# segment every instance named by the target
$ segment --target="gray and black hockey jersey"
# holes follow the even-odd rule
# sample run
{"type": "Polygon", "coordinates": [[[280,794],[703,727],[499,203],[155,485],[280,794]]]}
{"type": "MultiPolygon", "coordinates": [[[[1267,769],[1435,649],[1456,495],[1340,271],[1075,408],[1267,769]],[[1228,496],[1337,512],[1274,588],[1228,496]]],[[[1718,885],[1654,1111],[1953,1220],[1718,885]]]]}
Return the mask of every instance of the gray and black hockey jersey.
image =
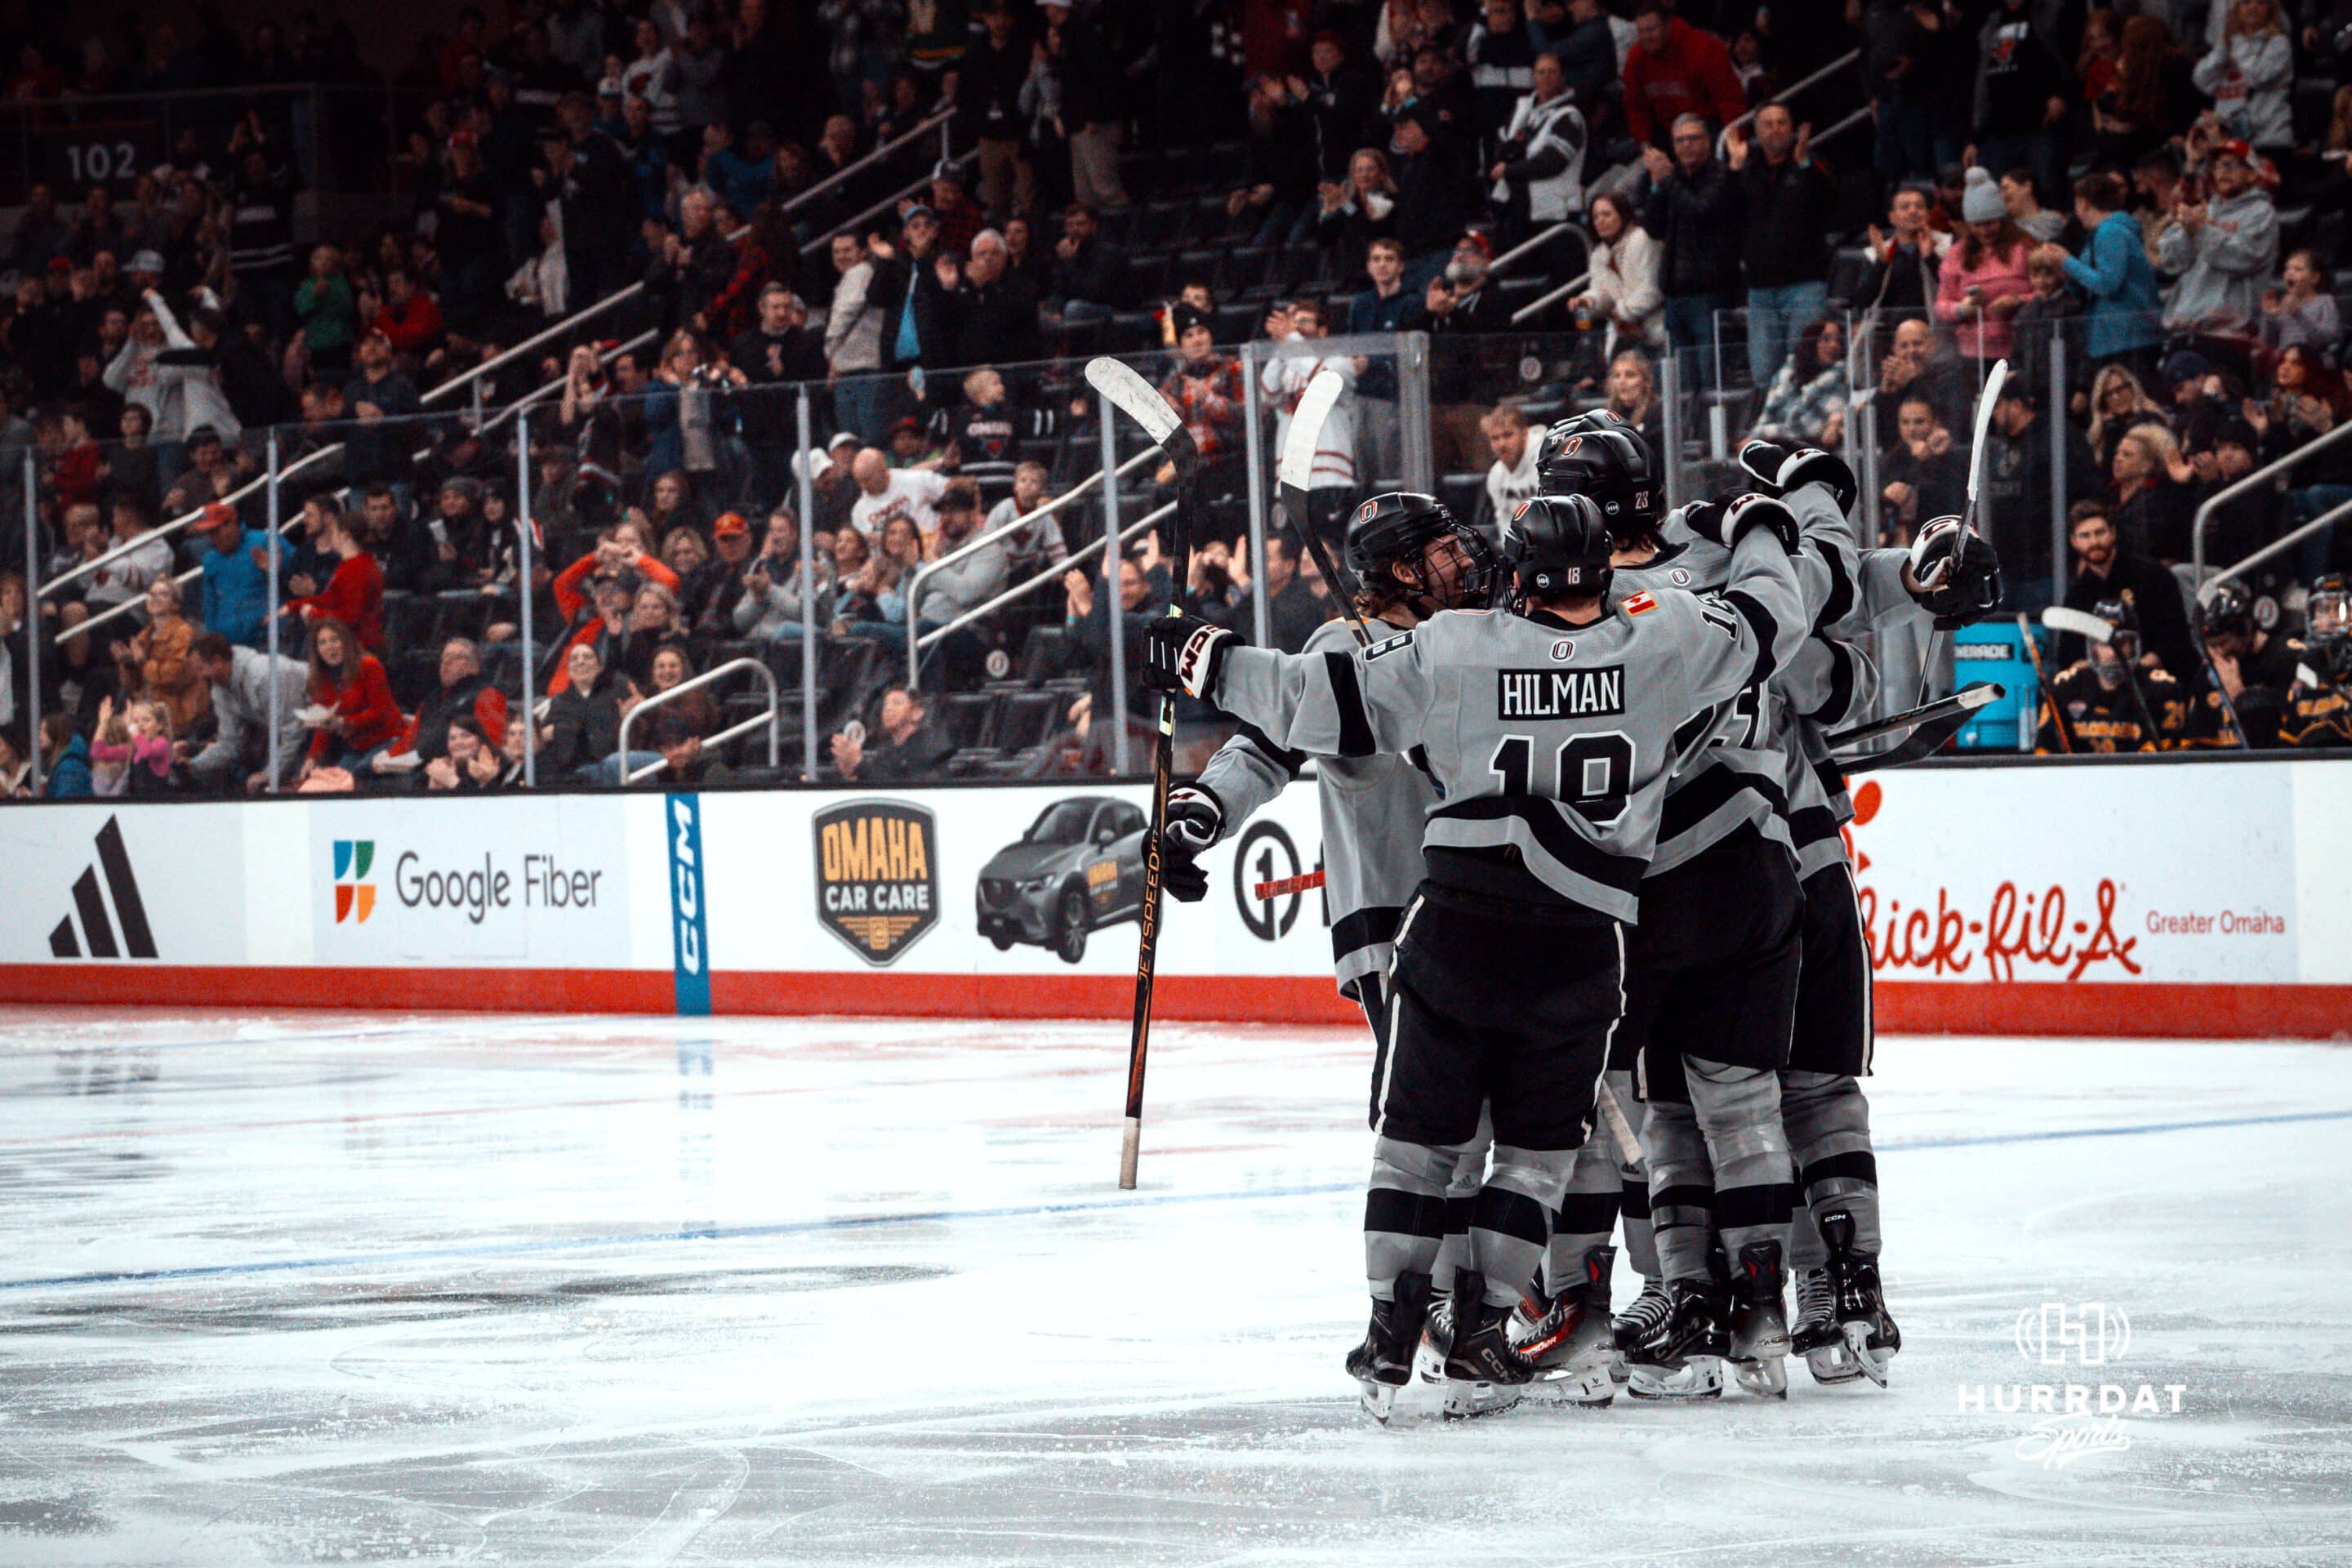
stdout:
{"type": "MultiPolygon", "coordinates": [[[[1429,776],[1403,755],[1379,753],[1354,757],[1324,756],[1316,760],[1325,872],[1325,891],[1339,988],[1350,997],[1363,974],[1385,973],[1399,918],[1424,872],[1422,841],[1425,816],[1439,795],[1429,776]]],[[[1197,783],[1213,793],[1224,810],[1220,842],[1241,834],[1244,822],[1298,776],[1307,754],[1278,745],[1250,727],[1221,746],[1202,770],[1197,783]]],[[[1304,645],[1307,657],[1346,652],[1354,647],[1353,634],[1343,620],[1320,626],[1304,645]]],[[[1374,618],[1365,624],[1375,641],[1399,629],[1374,618]]]]}
{"type": "Polygon", "coordinates": [[[1880,679],[1875,664],[1854,644],[1818,635],[1805,640],[1774,678],[1767,691],[1768,742],[1782,762],[1790,834],[1800,881],[1844,857],[1841,828],[1853,815],[1843,773],[1831,758],[1826,734],[1859,719],[1875,700],[1880,679]]]}
{"type": "Polygon", "coordinates": [[[1768,677],[1810,629],[1814,610],[1800,592],[1797,564],[1774,538],[1755,530],[1738,541],[1724,592],[1706,598],[1671,588],[1612,601],[1600,620],[1578,626],[1550,616],[1450,610],[1366,650],[1292,656],[1242,647],[1226,655],[1215,701],[1283,747],[1349,758],[1421,748],[1444,797],[1427,815],[1424,852],[1509,853],[1514,888],[1634,922],[1675,755],[1675,736],[1691,719],[1768,677]]]}
{"type": "MultiPolygon", "coordinates": [[[[1695,717],[1676,739],[1677,763],[1668,786],[1651,875],[1670,871],[1748,826],[1794,851],[1786,784],[1786,750],[1770,731],[1766,683],[1760,680],[1706,714],[1695,717]]],[[[1858,555],[1849,526],[1824,487],[1808,486],[1785,499],[1803,529],[1804,548],[1795,563],[1802,593],[1814,607],[1813,626],[1847,616],[1854,598],[1858,555]]],[[[1670,542],[1647,563],[1615,569],[1612,595],[1681,589],[1705,594],[1722,588],[1730,567],[1727,554],[1720,546],[1691,537],[1675,518],[1669,520],[1670,542]]]]}

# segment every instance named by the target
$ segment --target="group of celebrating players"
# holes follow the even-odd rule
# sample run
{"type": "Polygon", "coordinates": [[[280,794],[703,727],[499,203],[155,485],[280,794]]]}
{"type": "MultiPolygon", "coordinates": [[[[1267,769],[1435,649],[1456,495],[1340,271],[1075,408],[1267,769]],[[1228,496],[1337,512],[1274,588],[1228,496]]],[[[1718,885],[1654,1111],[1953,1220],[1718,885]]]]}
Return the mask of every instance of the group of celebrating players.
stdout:
{"type": "Polygon", "coordinates": [[[1878,673],[1855,639],[1905,616],[1948,629],[1990,614],[2001,596],[1994,553],[1956,517],[1928,523],[1909,550],[1862,550],[1850,521],[1856,480],[1836,456],[1753,442],[1740,455],[1749,490],[1664,511],[1659,466],[1636,430],[1599,412],[1553,425],[1538,450],[1538,489],[1489,544],[1430,495],[1389,492],[1361,502],[1345,529],[1353,616],[1323,626],[1297,656],[1248,647],[1212,622],[1177,614],[1147,626],[1144,680],[1214,705],[1241,724],[1193,783],[1171,792],[1162,842],[1163,886],[1181,900],[1206,892],[1198,860],[1315,760],[1338,981],[1371,1026],[1373,1164],[1363,1218],[1371,1321],[1345,1362],[1370,1414],[1476,1415],[1535,1396],[1574,1405],[1721,1397],[1725,1384],[1784,1398],[1792,1347],[1821,1383],[1885,1379],[1901,1339],[1880,1289],[1880,1210],[1865,1098],[1873,1040],[1870,965],[1841,826],[1852,815],[1828,733],[1874,700],[1878,673]],[[1612,1319],[1618,1226],[1642,1290],[1612,1319]]]}

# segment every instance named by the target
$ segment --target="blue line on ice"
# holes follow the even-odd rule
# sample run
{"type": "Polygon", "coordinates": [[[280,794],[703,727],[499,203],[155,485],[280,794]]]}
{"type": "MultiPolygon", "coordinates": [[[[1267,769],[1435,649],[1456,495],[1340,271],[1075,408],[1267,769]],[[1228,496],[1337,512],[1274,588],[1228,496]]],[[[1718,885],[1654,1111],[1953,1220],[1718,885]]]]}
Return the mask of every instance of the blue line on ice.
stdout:
{"type": "MultiPolygon", "coordinates": [[[[1361,1181],[1193,1194],[1164,1193],[1131,1197],[1092,1198],[983,1209],[951,1209],[830,1217],[769,1224],[475,1244],[447,1247],[0,1280],[0,1292],[241,1277],[303,1271],[613,1249],[698,1240],[755,1239],[785,1236],[982,1220],[1019,1219],[1163,1205],[1245,1202],[1339,1194],[1361,1190],[1361,1181]]],[[[1879,1144],[1876,1152],[1887,1153],[2352,1120],[2352,1108],[2328,1110],[2049,1130],[1954,1138],[1910,1140],[1879,1144]]]]}

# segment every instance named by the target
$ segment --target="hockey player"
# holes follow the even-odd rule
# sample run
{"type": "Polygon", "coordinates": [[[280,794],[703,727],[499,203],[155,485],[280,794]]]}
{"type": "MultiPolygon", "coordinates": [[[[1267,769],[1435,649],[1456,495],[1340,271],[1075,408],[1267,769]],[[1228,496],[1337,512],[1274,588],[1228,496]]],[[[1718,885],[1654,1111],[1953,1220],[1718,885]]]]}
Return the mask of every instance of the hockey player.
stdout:
{"type": "Polygon", "coordinates": [[[2284,743],[2299,747],[2330,747],[2352,744],[2352,588],[2342,574],[2330,573],[2315,580],[2306,598],[2305,660],[2300,668],[2279,731],[2284,743]]]}
{"type": "Polygon", "coordinates": [[[1428,873],[1400,921],[1389,990],[1391,1047],[1379,1106],[1366,1237],[1374,1307],[1365,1340],[1348,1359],[1369,1408],[1381,1416],[1412,1372],[1455,1150],[1474,1134],[1483,1100],[1492,1100],[1495,1170],[1475,1202],[1469,1267],[1455,1275],[1455,1334],[1445,1370],[1478,1404],[1509,1402],[1537,1372],[1509,1343],[1507,1320],[1539,1263],[1577,1147],[1589,1133],[1595,1086],[1622,1009],[1624,928],[1639,919],[1641,879],[1654,841],[1677,729],[1763,677],[1798,644],[1811,618],[1792,564],[1798,532],[1784,504],[1755,495],[1696,510],[1691,526],[1732,551],[1732,574],[1718,600],[1668,591],[1629,605],[1608,600],[1609,538],[1598,507],[1582,497],[1533,499],[1506,526],[1503,553],[1520,597],[1508,614],[1448,612],[1361,652],[1289,656],[1239,646],[1230,632],[1188,616],[1152,621],[1145,629],[1145,683],[1216,703],[1284,746],[1352,757],[1421,748],[1445,796],[1423,833],[1428,873]]]}
{"type": "Polygon", "coordinates": [[[2194,748],[2239,747],[2265,748],[2279,744],[2279,724],[2307,649],[2299,639],[2271,634],[2257,623],[2251,597],[2237,582],[2224,581],[2212,585],[2192,616],[2210,669],[2197,672],[2185,725],[2184,743],[2194,748]]]}
{"type": "Polygon", "coordinates": [[[2181,685],[2168,671],[2141,663],[2137,616],[2126,602],[2112,599],[2099,601],[2090,612],[2116,629],[2109,644],[2090,643],[2085,658],[2056,675],[2046,696],[2037,751],[2044,755],[2063,749],[2056,726],[2063,721],[2075,751],[2104,753],[2170,750],[2184,734],[2189,704],[2181,685]]]}

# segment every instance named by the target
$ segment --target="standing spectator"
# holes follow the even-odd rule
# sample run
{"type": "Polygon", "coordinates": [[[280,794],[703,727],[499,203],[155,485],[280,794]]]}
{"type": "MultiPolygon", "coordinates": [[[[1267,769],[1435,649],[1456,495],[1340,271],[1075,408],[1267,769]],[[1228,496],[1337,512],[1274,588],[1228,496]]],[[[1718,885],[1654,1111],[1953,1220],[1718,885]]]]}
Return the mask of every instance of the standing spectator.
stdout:
{"type": "Polygon", "coordinates": [[[1305,241],[1315,226],[1318,178],[1311,120],[1281,79],[1269,76],[1257,79],[1247,100],[1244,168],[1240,185],[1226,196],[1226,213],[1253,245],[1269,247],[1305,241]]]}
{"type": "MultiPolygon", "coordinates": [[[[1404,254],[1402,243],[1389,236],[1370,240],[1363,268],[1373,288],[1352,297],[1346,330],[1350,336],[1402,331],[1406,319],[1425,309],[1425,300],[1403,287],[1404,254]]],[[[1375,478],[1402,474],[1400,388],[1394,363],[1386,355],[1370,361],[1359,376],[1356,389],[1360,412],[1360,452],[1368,469],[1375,478]]]]}
{"type": "MultiPolygon", "coordinates": [[[[1485,0],[1481,20],[1471,26],[1463,42],[1463,55],[1469,68],[1474,112],[1481,156],[1490,163],[1500,160],[1510,125],[1528,94],[1541,92],[1536,79],[1536,52],[1520,13],[1519,0],[1485,0]]],[[[1558,97],[1562,88],[1556,86],[1549,96],[1558,97]]]]}
{"type": "Polygon", "coordinates": [[[2112,82],[2093,100],[2095,143],[2099,163],[2111,167],[2128,167],[2190,122],[2197,111],[2200,97],[2190,63],[2176,46],[2168,25],[2156,15],[2142,12],[2125,20],[2112,82]]]}
{"type": "Polygon", "coordinates": [[[1444,264],[1444,256],[1476,207],[1478,195],[1471,145],[1454,109],[1442,98],[1425,97],[1415,100],[1394,118],[1389,152],[1398,194],[1391,216],[1392,231],[1404,246],[1408,262],[1406,286],[1416,290],[1444,264]]]}
{"type": "Polygon", "coordinates": [[[1311,44],[1309,75],[1288,84],[1293,94],[1305,102],[1313,124],[1318,176],[1327,182],[1344,174],[1373,119],[1379,90],[1370,74],[1350,60],[1346,42],[1339,33],[1327,29],[1317,34],[1311,44]]]}
{"type": "Polygon", "coordinates": [[[2006,381],[1988,431],[1979,514],[2011,571],[2006,574],[2011,605],[2030,609],[2050,602],[2052,555],[2048,521],[2054,500],[2068,504],[2097,497],[2100,489],[2097,469],[2080,431],[2062,416],[2043,416],[2044,386],[2013,374],[2006,381]],[[2054,473],[2051,463],[2053,423],[2063,458],[2054,473]]]}
{"type": "Polygon", "coordinates": [[[2294,51],[2276,0],[2216,0],[2214,14],[2223,18],[2212,47],[2192,68],[2194,87],[2213,99],[2223,130],[2229,136],[2264,150],[2287,150],[2294,142],[2290,97],[2294,80],[2294,51]]]}
{"type": "MultiPolygon", "coordinates": [[[[323,244],[312,247],[309,275],[295,291],[291,308],[302,330],[302,342],[312,374],[337,374],[349,368],[357,330],[356,310],[351,285],[343,271],[341,252],[336,246],[323,244]]],[[[133,259],[161,259],[150,257],[133,259]]]]}
{"type": "Polygon", "coordinates": [[[1357,482],[1354,390],[1359,372],[1352,357],[1324,355],[1313,345],[1329,334],[1324,307],[1316,300],[1277,301],[1269,310],[1264,329],[1277,348],[1260,372],[1262,394],[1276,404],[1276,420],[1274,450],[1282,451],[1295,409],[1316,374],[1328,368],[1348,384],[1326,418],[1307,483],[1310,522],[1336,542],[1357,482]]]}
{"type": "Polygon", "coordinates": [[[867,440],[878,435],[889,389],[880,375],[885,305],[874,290],[875,262],[866,247],[852,235],[839,234],[831,239],[831,255],[837,275],[824,338],[836,418],[842,428],[867,440]]]}
{"type": "Polygon", "coordinates": [[[1318,187],[1320,208],[1317,220],[1317,238],[1331,255],[1334,268],[1341,278],[1367,268],[1370,248],[1384,239],[1397,245],[1401,268],[1405,254],[1393,234],[1397,191],[1384,152],[1367,147],[1355,153],[1349,161],[1345,183],[1326,181],[1318,187]]]}
{"type": "Polygon", "coordinates": [[[1160,387],[1160,395],[1180,413],[1204,467],[1204,494],[1220,494],[1232,485],[1234,459],[1241,455],[1240,439],[1245,391],[1239,360],[1215,352],[1212,320],[1181,304],[1177,309],[1177,364],[1160,387]]]}
{"type": "Polygon", "coordinates": [[[929,468],[892,468],[883,451],[870,447],[857,452],[851,469],[861,493],[851,508],[851,525],[870,541],[877,540],[890,521],[902,516],[910,520],[921,534],[930,534],[937,525],[936,509],[949,484],[943,476],[929,468]]]}
{"type": "Polygon", "coordinates": [[[2041,187],[2035,175],[2023,168],[2013,168],[2000,175],[2000,185],[2006,211],[2021,230],[2040,244],[2055,243],[2063,231],[2067,220],[2063,215],[2042,206],[2039,197],[2041,187]]]}
{"type": "Polygon", "coordinates": [[[1929,178],[1939,166],[1955,162],[1960,150],[1963,113],[1958,92],[1970,75],[1954,67],[1951,35],[1940,0],[1911,0],[1900,7],[1874,60],[1875,73],[1872,85],[1878,113],[1877,169],[1887,182],[1929,178]]]}
{"type": "Polygon", "coordinates": [[[299,710],[307,704],[308,672],[300,660],[232,643],[215,630],[194,637],[189,654],[194,669],[209,686],[215,733],[200,752],[184,741],[174,744],[174,756],[184,763],[200,788],[227,789],[241,780],[247,792],[259,793],[273,777],[285,782],[299,764],[306,742],[299,710]],[[277,728],[273,738],[269,728],[274,684],[277,728]]]}
{"type": "Polygon", "coordinates": [[[1772,380],[1752,433],[1754,437],[1794,447],[1815,447],[1832,451],[1842,447],[1850,393],[1843,324],[1837,318],[1824,317],[1807,324],[1772,380]]]}
{"type": "Polygon", "coordinates": [[[1496,185],[1496,200],[1506,202],[1508,215],[1505,234],[1514,243],[1543,227],[1574,219],[1584,209],[1583,168],[1588,141],[1587,121],[1569,92],[1558,57],[1548,53],[1538,57],[1532,68],[1533,89],[1517,103],[1497,138],[1494,162],[1488,172],[1496,185]]]}
{"type": "Polygon", "coordinates": [[[2168,271],[2181,274],[2163,320],[2170,333],[2233,337],[2252,335],[2260,319],[2260,301],[2276,266],[2279,240],[2277,215],[2268,192],[2261,186],[2253,165],[2255,154],[2243,142],[2231,141],[2216,146],[2207,166],[2212,195],[2207,203],[2179,203],[2158,239],[2158,261],[2168,271]]]}
{"type": "Polygon", "coordinates": [[[1810,154],[1810,126],[1799,128],[1786,106],[1769,103],[1757,110],[1752,135],[1735,130],[1727,139],[1729,166],[1738,183],[1741,200],[1741,258],[1746,276],[1748,348],[1752,382],[1764,387],[1785,361],[1799,331],[1824,313],[1831,258],[1826,237],[1837,228],[1834,188],[1827,174],[1810,154]]]}
{"type": "Polygon", "coordinates": [[[950,290],[955,324],[951,359],[956,364],[1012,366],[1043,358],[1038,322],[1038,300],[1027,279],[1009,267],[1009,251],[1001,233],[986,228],[973,237],[958,288],[950,290]]]}
{"type": "Polygon", "coordinates": [[[2032,246],[2010,217],[1996,184],[1985,169],[1970,168],[1961,209],[1967,230],[1943,258],[1935,305],[1936,320],[1952,329],[1959,356],[1984,363],[2008,357],[2012,346],[2011,319],[2033,293],[2024,265],[2032,246]]]}
{"type": "MultiPolygon", "coordinates": [[[[1739,306],[1739,191],[1729,172],[1713,156],[1706,125],[1697,115],[1685,113],[1673,123],[1673,157],[1652,146],[1642,153],[1647,190],[1643,225],[1664,247],[1661,273],[1666,332],[1674,353],[1688,357],[1714,341],[1714,314],[1739,306]]],[[[1664,25],[1664,14],[1653,8],[1644,12],[1643,25],[1664,25]]]]}
{"type": "Polygon", "coordinates": [[[329,716],[315,728],[301,774],[306,780],[321,766],[333,765],[356,774],[367,772],[375,753],[388,749],[404,732],[406,726],[378,658],[362,648],[345,622],[326,616],[310,627],[310,668],[308,693],[310,706],[330,710],[329,716]]]}
{"type": "Polygon", "coordinates": [[[2075,210],[2087,237],[2079,258],[2057,255],[2065,274],[2090,296],[2084,328],[2084,348],[2094,366],[2120,363],[2146,374],[2153,370],[2162,338],[2156,279],[2145,248],[2140,221],[2125,208],[2124,181],[2112,172],[2097,170],[2074,183],[2075,210]]]}
{"type": "Polygon", "coordinates": [[[358,374],[343,386],[344,405],[361,427],[345,431],[344,473],[356,484],[384,479],[404,486],[409,481],[414,434],[395,424],[415,416],[421,409],[419,394],[409,377],[394,368],[394,342],[382,330],[371,327],[361,339],[356,355],[358,374]]]}
{"type": "Polygon", "coordinates": [[[666,323],[707,329],[703,319],[712,301],[734,276],[734,255],[728,240],[715,230],[715,201],[706,190],[689,190],[681,200],[678,231],[664,235],[644,279],[647,293],[656,302],[666,323]]]}
{"type": "Polygon", "coordinates": [[[1636,45],[1623,61],[1622,75],[1628,126],[1635,141],[1662,150],[1675,121],[1686,116],[1701,120],[1701,135],[1706,135],[1705,120],[1725,126],[1746,111],[1746,95],[1723,40],[1677,17],[1662,0],[1644,0],[1636,16],[1636,45]]]}
{"type": "Polygon", "coordinates": [[[1658,242],[1642,224],[1638,214],[1623,194],[1613,191],[1595,195],[1590,213],[1595,243],[1591,253],[1591,289],[1571,303],[1580,315],[1599,319],[1608,329],[1602,353],[1612,361],[1623,349],[1637,346],[1653,352],[1664,346],[1664,301],[1661,285],[1662,253],[1658,242]]]}
{"type": "Polygon", "coordinates": [[[311,497],[305,508],[320,521],[312,543],[338,560],[328,581],[317,593],[286,601],[282,611],[299,625],[331,622],[343,628],[345,637],[356,637],[354,650],[383,648],[383,574],[381,568],[331,492],[311,497]]]}
{"type": "MultiPolygon", "coordinates": [[[[2063,137],[2069,108],[2067,74],[2046,36],[2035,26],[2033,0],[2002,0],[1986,18],[1979,36],[1969,144],[1962,150],[1962,163],[2000,171],[2026,168],[2043,187],[2055,190],[2064,183],[2063,137]]],[[[2052,239],[2055,234],[2035,234],[2038,239],[2052,239]]]]}
{"type": "Polygon", "coordinates": [[[1063,237],[1056,246],[1051,293],[1066,321],[1105,320],[1130,303],[1132,289],[1127,255],[1121,248],[1100,237],[1094,208],[1081,203],[1071,205],[1064,216],[1063,237]]]}
{"type": "Polygon", "coordinates": [[[985,36],[969,44],[957,68],[957,96],[961,121],[976,138],[980,202],[991,219],[1000,222],[1013,212],[1032,210],[1036,201],[1036,174],[1025,153],[1024,118],[1018,100],[1032,62],[1028,44],[1015,36],[1014,18],[1006,0],[992,0],[981,13],[985,36]]]}
{"type": "Polygon", "coordinates": [[[1906,184],[1895,192],[1888,207],[1889,230],[1882,232],[1874,224],[1869,228],[1871,262],[1856,289],[1855,304],[1879,314],[1884,330],[1906,319],[1926,319],[1940,285],[1940,261],[1951,237],[1931,227],[1928,191],[1917,184],[1906,184]]]}
{"type": "Polygon", "coordinates": [[[1103,29],[1094,18],[1075,14],[1071,0],[1042,0],[1047,10],[1064,12],[1060,49],[1061,119],[1067,136],[1073,190],[1076,203],[1096,207],[1121,210],[1131,204],[1117,168],[1122,128],[1129,112],[1125,75],[1103,29]]]}
{"type": "Polygon", "coordinates": [[[544,197],[559,204],[570,287],[582,300],[599,300],[624,285],[628,248],[639,231],[639,206],[631,174],[616,143],[594,127],[593,105],[584,93],[567,93],[558,105],[556,121],[542,132],[541,150],[546,167],[533,172],[544,197]]]}
{"type": "Polygon", "coordinates": [[[243,646],[258,647],[267,639],[268,531],[243,527],[234,504],[214,501],[205,507],[201,525],[209,546],[201,562],[203,573],[201,615],[205,627],[243,646]]]}
{"type": "Polygon", "coordinates": [[[154,439],[167,444],[185,441],[195,427],[208,426],[226,437],[235,437],[242,428],[220,388],[215,373],[209,368],[164,358],[165,354],[192,355],[197,346],[184,330],[158,290],[151,289],[143,296],[123,344],[104,373],[104,385],[150,412],[154,439]]]}

